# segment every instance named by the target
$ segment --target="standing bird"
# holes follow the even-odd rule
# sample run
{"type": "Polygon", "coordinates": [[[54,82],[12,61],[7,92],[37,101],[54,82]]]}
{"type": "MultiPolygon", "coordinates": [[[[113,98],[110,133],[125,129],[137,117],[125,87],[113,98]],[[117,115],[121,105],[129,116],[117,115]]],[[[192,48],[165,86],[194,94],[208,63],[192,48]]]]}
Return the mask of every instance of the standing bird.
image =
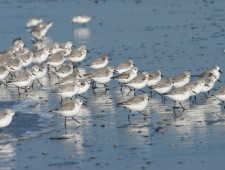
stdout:
{"type": "Polygon", "coordinates": [[[181,87],[187,84],[188,83],[189,83],[191,75],[192,74],[188,71],[187,71],[183,73],[174,77],[172,77],[172,82],[174,87],[176,88],[181,87]]]}
{"type": "Polygon", "coordinates": [[[0,113],[0,128],[2,128],[6,127],[11,123],[12,119],[15,114],[15,111],[11,109],[4,109],[6,110],[1,110],[0,113]]]}
{"type": "Polygon", "coordinates": [[[136,67],[135,67],[131,68],[131,69],[120,74],[116,76],[115,76],[111,78],[119,82],[121,85],[120,91],[122,92],[122,88],[124,83],[127,83],[137,76],[138,68],[136,67]]]}
{"type": "Polygon", "coordinates": [[[223,71],[221,71],[219,66],[214,66],[213,68],[208,70],[204,72],[200,75],[202,78],[205,77],[210,77],[212,74],[216,76],[217,80],[219,79],[220,75],[222,72],[223,71]]]}
{"type": "Polygon", "coordinates": [[[141,111],[143,111],[146,107],[148,103],[148,94],[143,94],[141,95],[132,97],[129,99],[125,101],[118,103],[117,106],[120,106],[125,107],[129,109],[128,120],[130,123],[130,115],[131,111],[137,111],[141,113],[141,111]]]}
{"type": "Polygon", "coordinates": [[[79,16],[74,16],[72,19],[72,23],[77,23],[85,25],[92,19],[92,16],[84,15],[77,15],[79,16]]]}
{"type": "Polygon", "coordinates": [[[109,61],[109,59],[107,55],[103,55],[97,58],[89,64],[85,65],[90,67],[92,67],[90,68],[97,69],[102,68],[106,66],[107,66],[107,65],[109,61]]]}
{"type": "Polygon", "coordinates": [[[62,105],[58,108],[48,111],[51,112],[55,112],[61,114],[63,116],[65,116],[64,125],[66,130],[66,123],[67,117],[73,117],[71,118],[77,122],[77,123],[81,123],[79,121],[74,118],[74,117],[81,109],[81,107],[83,103],[80,99],[76,99],[73,101],[71,101],[62,105]]]}
{"type": "Polygon", "coordinates": [[[134,91],[135,89],[139,89],[139,90],[145,87],[146,85],[147,87],[149,73],[147,72],[142,72],[142,73],[134,78],[128,82],[123,85],[125,85],[129,87],[131,90],[133,87],[134,91]]]}
{"type": "Polygon", "coordinates": [[[166,96],[172,99],[173,101],[174,99],[174,109],[176,106],[176,101],[179,102],[180,106],[184,109],[182,110],[186,110],[181,103],[182,102],[186,100],[191,96],[191,92],[189,91],[192,89],[188,89],[185,87],[179,87],[175,89],[170,93],[165,95],[166,96]]]}
{"type": "MultiPolygon", "coordinates": [[[[113,75],[114,68],[111,66],[109,66],[107,67],[94,70],[91,72],[84,74],[84,77],[91,79],[96,82],[104,85],[105,89],[108,90],[109,90],[109,87],[105,84],[110,81],[113,75]]],[[[96,88],[96,84],[95,87],[93,88],[96,88]]]]}
{"type": "MultiPolygon", "coordinates": [[[[225,97],[225,87],[221,87],[213,96],[214,96],[220,100],[223,101],[223,105],[224,105],[225,97]]],[[[225,110],[225,105],[224,108],[225,110]]],[[[224,111],[223,110],[223,112],[224,112],[224,111]]]]}
{"type": "Polygon", "coordinates": [[[71,49],[71,53],[66,57],[67,59],[68,60],[74,63],[78,63],[84,60],[87,54],[87,52],[89,52],[86,46],[84,45],[81,46],[77,48],[73,48],[71,49]]]}
{"type": "Polygon", "coordinates": [[[169,78],[159,81],[156,85],[152,86],[152,89],[156,91],[162,98],[162,100],[163,102],[165,98],[164,98],[163,94],[168,93],[172,88],[173,87],[172,83],[172,79],[171,77],[167,77],[169,78]]]}
{"type": "Polygon", "coordinates": [[[128,59],[128,60],[122,63],[121,63],[115,67],[115,68],[114,72],[120,74],[129,70],[134,67],[134,64],[132,59],[128,59]]]}

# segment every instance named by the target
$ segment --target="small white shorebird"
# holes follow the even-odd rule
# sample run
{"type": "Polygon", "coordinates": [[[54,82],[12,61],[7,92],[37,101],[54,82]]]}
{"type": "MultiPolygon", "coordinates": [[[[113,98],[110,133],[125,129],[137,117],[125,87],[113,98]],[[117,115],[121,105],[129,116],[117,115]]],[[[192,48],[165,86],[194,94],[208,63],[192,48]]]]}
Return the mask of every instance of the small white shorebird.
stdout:
{"type": "Polygon", "coordinates": [[[9,58],[7,59],[6,68],[11,72],[9,73],[14,73],[21,70],[22,66],[22,64],[20,60],[21,59],[15,58],[9,58]]]}
{"type": "MultiPolygon", "coordinates": [[[[215,93],[213,96],[214,96],[218,99],[222,101],[223,101],[223,105],[224,105],[225,97],[225,86],[223,87],[222,87],[217,91],[215,93]]],[[[225,110],[225,105],[224,108],[225,110]]],[[[223,110],[223,112],[224,112],[224,111],[223,110]]]]}
{"type": "Polygon", "coordinates": [[[53,23],[54,22],[43,22],[45,23],[40,23],[35,29],[30,32],[30,34],[31,36],[34,41],[37,40],[43,40],[46,35],[46,34],[51,27],[52,27],[53,23]]]}
{"type": "Polygon", "coordinates": [[[70,83],[67,83],[59,86],[59,88],[54,91],[56,93],[60,95],[61,97],[61,103],[63,100],[63,98],[71,98],[72,100],[73,96],[74,96],[79,92],[80,86],[80,81],[78,80],[76,80],[70,83]]]}
{"type": "Polygon", "coordinates": [[[59,77],[62,78],[64,78],[73,73],[73,65],[71,64],[66,64],[62,66],[54,73],[59,77]]]}
{"type": "Polygon", "coordinates": [[[61,80],[60,79],[59,83],[56,83],[62,85],[70,82],[74,82],[73,81],[81,78],[80,72],[76,70],[74,71],[73,72],[73,73],[67,76],[61,80]]]}
{"type": "Polygon", "coordinates": [[[63,64],[65,60],[65,56],[69,55],[71,51],[71,48],[66,48],[65,50],[57,52],[57,53],[50,55],[48,59],[46,60],[48,65],[50,65],[54,67],[55,67],[59,66],[63,64]]]}
{"type": "Polygon", "coordinates": [[[125,101],[121,102],[116,105],[120,106],[125,107],[129,109],[128,120],[130,123],[130,115],[131,111],[137,111],[141,113],[141,111],[143,111],[146,107],[148,103],[148,94],[143,94],[141,95],[132,97],[129,99],[125,101]]]}
{"type": "Polygon", "coordinates": [[[200,75],[202,78],[206,77],[210,77],[212,74],[216,76],[217,80],[219,79],[220,75],[222,72],[223,71],[221,71],[219,66],[214,66],[213,68],[208,70],[204,72],[200,75]]]}
{"type": "Polygon", "coordinates": [[[183,73],[174,77],[172,77],[172,82],[174,87],[176,88],[181,87],[185,85],[190,81],[191,73],[188,71],[187,71],[183,73]]]}
{"type": "Polygon", "coordinates": [[[36,74],[38,70],[33,69],[35,70],[30,71],[32,70],[27,70],[24,72],[20,74],[14,79],[12,81],[8,81],[9,84],[13,84],[13,85],[17,86],[19,94],[20,92],[20,87],[25,87],[25,91],[27,92],[27,87],[32,84],[32,83],[36,77],[36,74]]]}
{"type": "Polygon", "coordinates": [[[198,102],[196,100],[196,95],[200,93],[205,85],[205,81],[204,79],[201,79],[197,80],[190,82],[184,86],[182,86],[190,90],[191,95],[190,96],[191,98],[193,95],[195,100],[193,101],[192,99],[193,104],[194,103],[198,102]]]}
{"type": "MultiPolygon", "coordinates": [[[[107,67],[94,70],[91,72],[84,74],[84,77],[91,79],[96,82],[104,85],[105,89],[108,90],[109,90],[109,87],[105,84],[110,81],[113,75],[114,67],[110,66],[107,67]]],[[[93,87],[93,88],[97,88],[95,87],[97,86],[93,87]]]]}
{"type": "Polygon", "coordinates": [[[128,59],[128,60],[122,63],[121,63],[115,67],[115,68],[114,72],[120,74],[129,70],[134,67],[134,64],[132,59],[128,59]]]}
{"type": "Polygon", "coordinates": [[[68,60],[74,63],[76,63],[80,62],[84,60],[87,54],[87,52],[89,52],[86,46],[84,45],[81,46],[77,48],[72,48],[71,53],[66,57],[67,59],[68,60]]]}
{"type": "Polygon", "coordinates": [[[65,41],[67,42],[59,43],[59,44],[61,48],[65,50],[65,49],[70,48],[71,49],[73,45],[73,42],[71,41],[65,41]]]}
{"type": "Polygon", "coordinates": [[[30,65],[33,61],[33,54],[29,52],[28,53],[20,55],[19,58],[23,67],[26,67],[30,65]]]}
{"type": "Polygon", "coordinates": [[[91,85],[89,80],[87,79],[79,79],[80,83],[78,94],[80,95],[86,92],[90,87],[90,85],[91,85]]]}
{"type": "Polygon", "coordinates": [[[147,72],[142,72],[142,73],[134,78],[128,82],[123,85],[125,85],[129,87],[131,89],[135,89],[133,90],[138,89],[139,89],[139,90],[145,87],[146,85],[147,87],[149,73],[147,72]]]}
{"type": "Polygon", "coordinates": [[[111,78],[117,81],[121,84],[121,88],[120,90],[122,93],[122,87],[124,83],[127,83],[137,76],[138,68],[136,67],[135,67],[131,68],[131,69],[120,74],[116,76],[115,76],[111,78]]]}
{"type": "Polygon", "coordinates": [[[92,16],[86,15],[77,15],[79,16],[74,16],[72,19],[72,23],[86,24],[87,23],[92,19],[92,16]]]}
{"type": "Polygon", "coordinates": [[[103,55],[97,58],[89,64],[85,65],[88,66],[94,69],[104,68],[106,65],[107,67],[107,65],[109,61],[108,55],[103,55]]]}
{"type": "Polygon", "coordinates": [[[43,85],[40,81],[40,79],[44,77],[47,73],[48,71],[47,64],[45,63],[40,63],[42,64],[32,66],[30,69],[32,72],[35,72],[36,76],[35,78],[42,87],[43,85]],[[38,71],[35,71],[36,70],[38,71]]]}
{"type": "Polygon", "coordinates": [[[1,110],[0,113],[0,128],[2,128],[6,127],[11,123],[12,119],[15,114],[15,111],[11,109],[3,109],[5,110],[1,110]]]}
{"type": "Polygon", "coordinates": [[[147,86],[148,85],[150,87],[155,86],[161,79],[162,75],[160,70],[157,70],[157,71],[149,73],[148,82],[147,86]]]}
{"type": "Polygon", "coordinates": [[[205,81],[205,84],[201,91],[201,93],[202,91],[207,99],[208,97],[206,93],[207,92],[209,96],[209,91],[212,89],[215,84],[216,80],[217,82],[217,77],[215,75],[211,75],[210,77],[201,78],[205,81]]]}
{"type": "MultiPolygon", "coordinates": [[[[7,68],[3,65],[0,65],[0,82],[1,82],[6,85],[3,81],[7,79],[6,78],[9,74],[9,72],[7,68]]],[[[6,82],[7,84],[7,81],[6,82]]]]}
{"type": "Polygon", "coordinates": [[[35,27],[42,22],[43,22],[43,18],[39,17],[35,17],[31,18],[27,21],[26,26],[27,27],[35,27]]]}
{"type": "Polygon", "coordinates": [[[77,115],[76,114],[81,110],[81,107],[83,103],[84,102],[79,99],[74,99],[76,100],[72,101],[66,103],[62,105],[58,108],[51,110],[48,112],[53,112],[61,114],[63,116],[65,116],[64,125],[66,130],[66,123],[67,117],[72,117],[73,120],[74,120],[79,123],[80,123],[79,121],[74,118],[73,117],[77,115]]]}
{"type": "Polygon", "coordinates": [[[186,87],[179,87],[175,89],[170,93],[165,95],[166,96],[170,98],[174,101],[174,109],[176,106],[176,101],[179,102],[180,106],[184,109],[182,110],[186,110],[181,103],[182,102],[188,99],[191,95],[191,89],[187,89],[186,87]]]}
{"type": "Polygon", "coordinates": [[[51,53],[49,49],[50,48],[46,48],[33,52],[33,62],[36,63],[40,64],[41,63],[45,61],[46,61],[46,60],[51,53]]]}
{"type": "Polygon", "coordinates": [[[166,79],[160,80],[157,84],[151,87],[151,88],[157,92],[157,93],[161,95],[162,99],[162,101],[164,101],[164,97],[163,94],[168,93],[172,88],[173,87],[172,83],[172,79],[173,78],[169,77],[166,79]]]}

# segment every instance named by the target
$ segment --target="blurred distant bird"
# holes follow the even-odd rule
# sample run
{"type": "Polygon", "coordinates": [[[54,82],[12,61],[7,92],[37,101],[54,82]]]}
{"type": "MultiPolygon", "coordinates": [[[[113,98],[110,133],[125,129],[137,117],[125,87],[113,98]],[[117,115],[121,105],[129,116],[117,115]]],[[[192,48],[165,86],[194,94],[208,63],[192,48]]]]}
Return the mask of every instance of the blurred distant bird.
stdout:
{"type": "Polygon", "coordinates": [[[92,16],[84,15],[80,15],[78,16],[74,16],[72,19],[72,23],[77,23],[84,24],[84,25],[89,22],[92,18],[92,16]]]}

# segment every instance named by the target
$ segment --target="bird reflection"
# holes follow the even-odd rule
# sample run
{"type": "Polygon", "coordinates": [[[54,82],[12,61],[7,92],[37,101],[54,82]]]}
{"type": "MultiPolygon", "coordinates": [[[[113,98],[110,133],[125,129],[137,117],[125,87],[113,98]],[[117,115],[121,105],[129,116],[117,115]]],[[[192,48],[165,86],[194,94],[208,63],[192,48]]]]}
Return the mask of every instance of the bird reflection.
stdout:
{"type": "Polygon", "coordinates": [[[15,160],[16,155],[16,151],[15,146],[13,143],[8,143],[8,142],[16,140],[12,137],[12,135],[8,133],[1,133],[0,131],[0,165],[1,169],[15,169],[15,162],[11,160],[15,160]]]}
{"type": "Polygon", "coordinates": [[[88,40],[90,38],[91,34],[90,29],[86,27],[84,28],[75,28],[74,31],[74,37],[78,39],[79,40],[88,40]]]}
{"type": "Polygon", "coordinates": [[[99,93],[95,93],[91,98],[90,97],[89,104],[91,104],[94,109],[93,110],[97,111],[95,112],[100,112],[106,110],[110,112],[108,113],[115,113],[115,108],[113,98],[109,92],[97,92],[99,93]]]}

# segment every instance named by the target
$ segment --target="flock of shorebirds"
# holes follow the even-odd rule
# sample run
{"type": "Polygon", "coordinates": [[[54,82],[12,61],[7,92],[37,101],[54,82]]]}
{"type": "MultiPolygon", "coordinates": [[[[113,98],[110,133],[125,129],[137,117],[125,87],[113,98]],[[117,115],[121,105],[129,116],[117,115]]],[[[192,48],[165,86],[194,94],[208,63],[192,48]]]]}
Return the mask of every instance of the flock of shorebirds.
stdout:
{"type": "MultiPolygon", "coordinates": [[[[71,117],[79,123],[74,117],[80,111],[81,107],[84,103],[80,98],[72,99],[76,96],[87,92],[91,86],[94,92],[94,88],[99,88],[99,84],[103,84],[106,92],[109,88],[108,83],[112,80],[117,81],[120,85],[121,94],[124,88],[128,88],[131,90],[140,90],[144,94],[135,96],[117,104],[119,106],[125,107],[129,109],[128,120],[130,121],[130,111],[142,112],[146,108],[149,98],[149,94],[141,90],[146,86],[150,88],[150,95],[154,92],[159,93],[163,102],[167,96],[175,102],[174,109],[177,101],[184,110],[182,102],[189,99],[194,103],[198,94],[202,92],[208,97],[209,91],[213,88],[214,84],[218,81],[221,73],[219,66],[215,66],[199,75],[197,80],[190,81],[192,72],[186,71],[176,76],[163,78],[160,69],[154,72],[140,71],[135,65],[132,59],[125,61],[114,67],[108,65],[109,61],[109,57],[106,53],[85,65],[93,70],[82,75],[76,67],[86,58],[88,51],[87,46],[83,45],[75,48],[71,41],[60,43],[55,43],[34,51],[27,48],[21,38],[13,40],[11,47],[0,53],[0,82],[6,86],[17,86],[19,94],[30,89],[34,82],[39,82],[42,87],[43,85],[40,80],[51,72],[55,74],[58,78],[58,88],[54,92],[61,96],[61,103],[60,107],[49,111],[59,113],[65,117],[65,128],[67,117],[71,117]]],[[[26,25],[30,30],[32,41],[41,41],[45,36],[54,23],[45,21],[41,18],[33,18],[28,21],[26,25]]],[[[11,122],[15,111],[11,109],[0,110],[0,128],[8,126],[11,122]]],[[[92,17],[88,16],[76,16],[71,20],[75,23],[85,24],[90,21],[92,17]]],[[[213,96],[225,102],[225,87],[221,87],[213,96]]]]}

